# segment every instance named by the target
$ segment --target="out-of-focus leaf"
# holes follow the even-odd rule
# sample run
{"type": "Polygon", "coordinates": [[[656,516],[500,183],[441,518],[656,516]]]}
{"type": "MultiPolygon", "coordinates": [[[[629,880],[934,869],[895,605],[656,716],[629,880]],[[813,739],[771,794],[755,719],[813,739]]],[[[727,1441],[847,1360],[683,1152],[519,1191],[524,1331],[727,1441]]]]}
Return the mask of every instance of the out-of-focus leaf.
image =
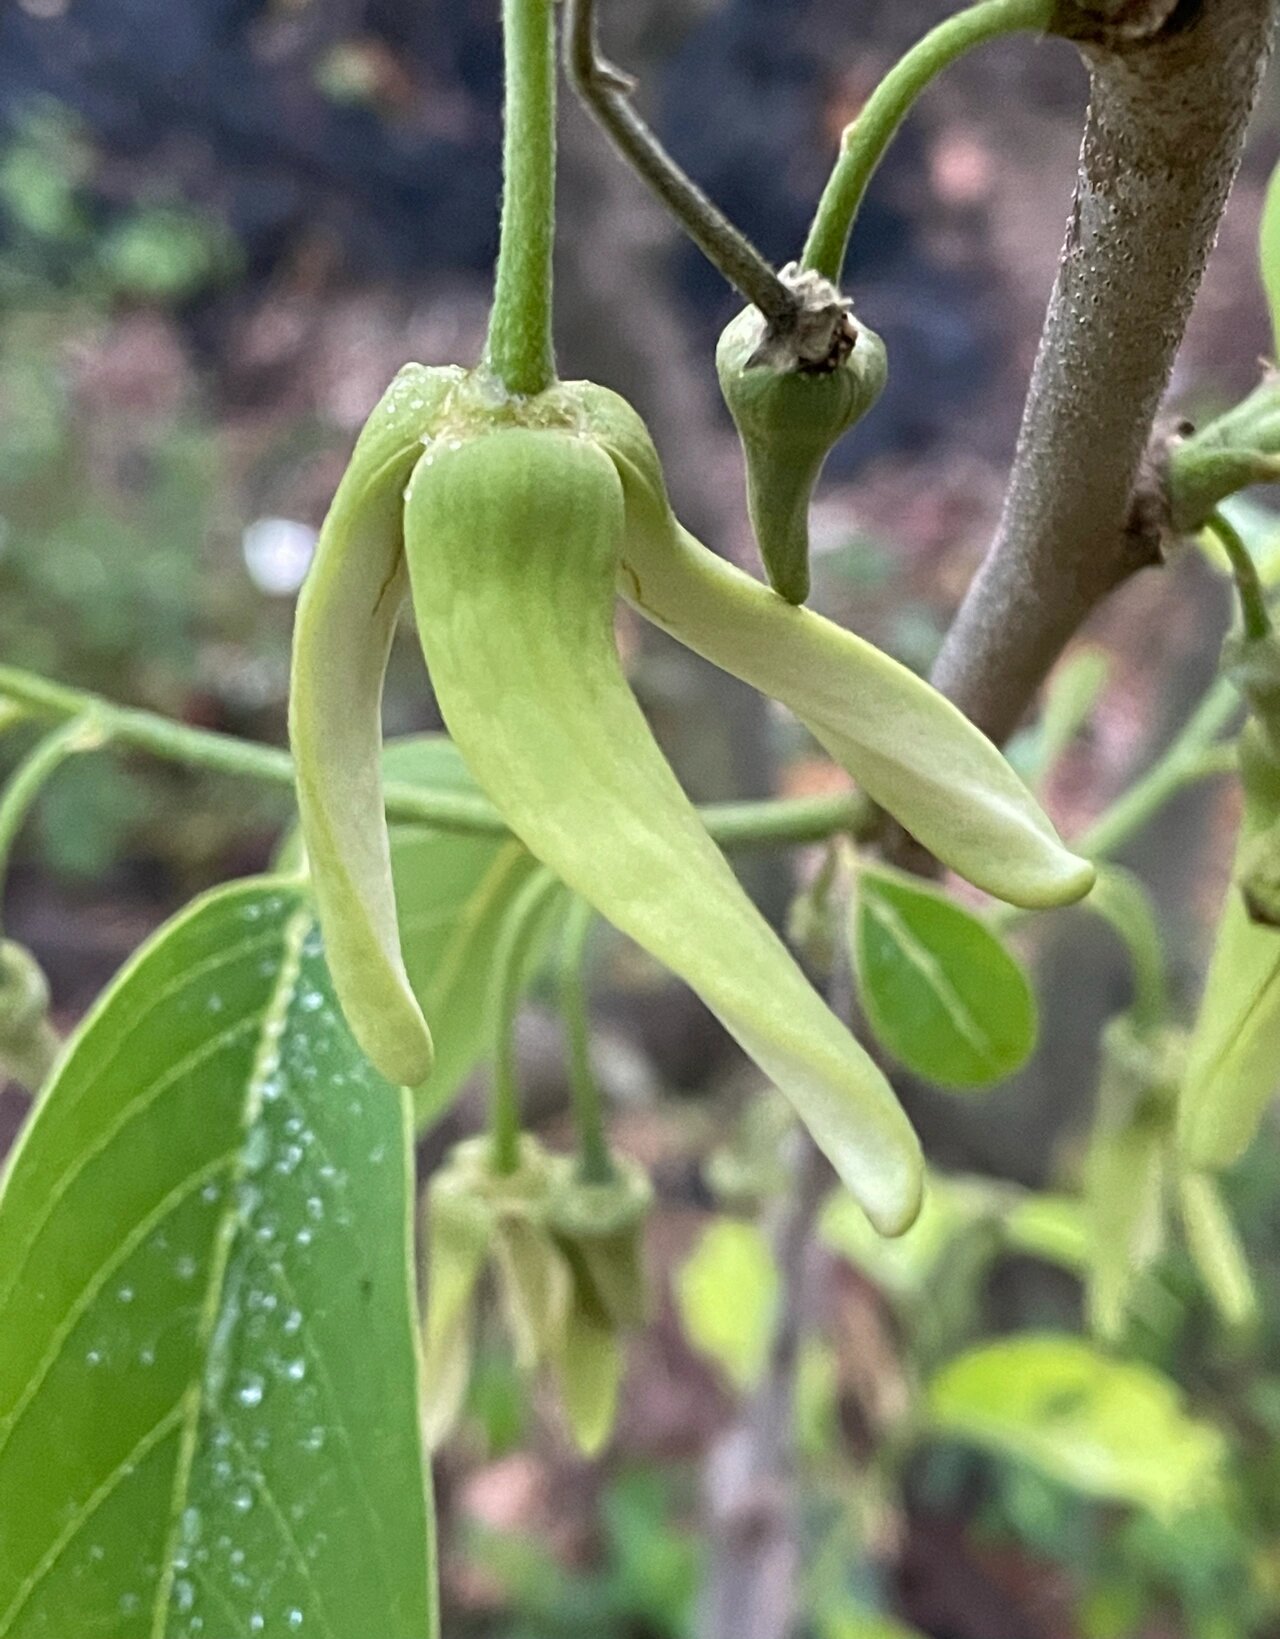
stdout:
{"type": "Polygon", "coordinates": [[[1024,1335],[981,1345],[948,1363],[930,1382],[925,1403],[933,1431],[977,1444],[1022,1462],[1089,1496],[1137,1505],[1165,1518],[1201,1501],[1218,1486],[1225,1445],[1218,1431],[1188,1414],[1176,1385],[1148,1367],[1111,1358],[1077,1338],[1064,1335],[1024,1335]]]}
{"type": "Polygon", "coordinates": [[[434,1631],[430,1521],[419,1421],[411,1240],[411,1132],[407,1098],[368,1069],[336,1009],[311,911],[299,883],[274,879],[237,884],[208,896],[163,929],[130,963],[78,1031],[8,1167],[0,1203],[0,1629],[2,1639],[156,1639],[315,1632],[329,1639],[422,1639],[434,1631]]]}
{"type": "Polygon", "coordinates": [[[1185,1172],[1179,1177],[1179,1201],[1188,1250],[1209,1294],[1223,1319],[1231,1326],[1246,1326],[1257,1317],[1257,1296],[1245,1253],[1214,1178],[1205,1173],[1185,1172]]]}
{"type": "Polygon", "coordinates": [[[1089,1262],[1090,1239],[1083,1201],[1073,1196],[1029,1193],[1009,1203],[1002,1220],[1006,1242],[1010,1249],[1060,1266],[1074,1273],[1083,1273],[1089,1262]]]}
{"type": "Polygon", "coordinates": [[[859,870],[853,906],[853,953],[860,1000],[872,1028],[884,1048],[911,1071],[949,1088],[978,1088],[999,1080],[1020,1068],[1034,1048],[1037,1026],[1036,1002],[1024,970],[989,928],[942,893],[898,873],[863,865],[859,870]]]}
{"type": "Polygon", "coordinates": [[[675,1294],[687,1338],[698,1351],[713,1360],[737,1389],[743,1392],[758,1383],[766,1364],[779,1290],[777,1267],[765,1237],[753,1223],[723,1217],[710,1224],[676,1278],[675,1294]]]}
{"type": "Polygon", "coordinates": [[[1039,722],[1011,742],[1007,754],[1010,761],[1027,782],[1038,788],[1052,772],[1058,761],[1090,718],[1107,684],[1112,662],[1104,650],[1095,646],[1084,646],[1073,651],[1054,669],[1046,688],[1043,710],[1039,722]]]}
{"type": "Polygon", "coordinates": [[[845,1605],[836,1610],[824,1612],[817,1623],[821,1639],[924,1639],[919,1631],[881,1613],[867,1611],[859,1607],[845,1605]]]}
{"type": "Polygon", "coordinates": [[[940,1261],[967,1227],[994,1214],[992,1193],[980,1186],[931,1174],[918,1220],[905,1234],[890,1241],[877,1235],[846,1191],[836,1190],[829,1199],[819,1221],[818,1233],[823,1242],[883,1290],[900,1299],[910,1300],[922,1294],[940,1261]]]}
{"type": "Polygon", "coordinates": [[[1272,173],[1261,218],[1259,241],[1260,270],[1271,318],[1272,334],[1276,357],[1280,360],[1280,165],[1272,173]]]}

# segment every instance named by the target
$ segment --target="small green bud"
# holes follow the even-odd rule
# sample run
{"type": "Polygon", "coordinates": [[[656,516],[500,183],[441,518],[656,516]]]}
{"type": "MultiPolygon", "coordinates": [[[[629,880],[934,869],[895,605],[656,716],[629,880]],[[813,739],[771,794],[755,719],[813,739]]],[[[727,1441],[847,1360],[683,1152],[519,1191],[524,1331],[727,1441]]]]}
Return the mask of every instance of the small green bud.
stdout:
{"type": "Polygon", "coordinates": [[[873,331],[855,325],[842,298],[825,280],[787,268],[782,277],[805,296],[801,323],[784,337],[774,334],[757,308],[747,308],[728,325],[718,344],[716,362],[722,393],[739,433],[746,461],[749,511],[770,586],[791,604],[804,603],[810,586],[808,517],[811,497],[834,444],[873,407],[888,378],[884,343],[873,331]]]}
{"type": "Polygon", "coordinates": [[[1238,871],[1238,882],[1250,919],[1255,923],[1273,929],[1280,929],[1280,823],[1254,837],[1242,848],[1238,871]]]}
{"type": "Polygon", "coordinates": [[[576,1176],[573,1162],[566,1160],[563,1181],[551,1193],[547,1220],[574,1274],[575,1282],[586,1289],[592,1303],[614,1328],[638,1326],[647,1318],[648,1304],[643,1258],[644,1227],[652,1204],[652,1186],[646,1173],[634,1163],[615,1158],[616,1177],[609,1183],[589,1183],[576,1176]]]}
{"type": "Polygon", "coordinates": [[[1169,451],[1166,484],[1172,526],[1180,533],[1192,533],[1203,528],[1220,502],[1252,484],[1276,482],[1280,477],[1280,373],[1268,365],[1261,383],[1245,400],[1200,429],[1174,441],[1169,451]]]}

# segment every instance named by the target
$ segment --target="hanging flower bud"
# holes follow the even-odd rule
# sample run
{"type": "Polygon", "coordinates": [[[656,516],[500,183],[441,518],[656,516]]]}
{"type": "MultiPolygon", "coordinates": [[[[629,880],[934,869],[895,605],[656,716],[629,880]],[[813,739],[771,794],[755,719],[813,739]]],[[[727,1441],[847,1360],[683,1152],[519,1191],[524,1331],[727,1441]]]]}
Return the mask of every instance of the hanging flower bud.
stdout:
{"type": "Polygon", "coordinates": [[[564,1159],[562,1179],[549,1200],[549,1223],[559,1243],[599,1310],[617,1327],[639,1326],[647,1317],[647,1289],[643,1265],[643,1234],[654,1196],[649,1175],[634,1163],[614,1157],[615,1178],[607,1182],[586,1182],[577,1173],[577,1162],[564,1159]]]}
{"type": "Polygon", "coordinates": [[[812,496],[831,449],[875,404],[888,378],[886,353],[879,335],[854,321],[838,292],[814,273],[802,274],[792,265],[780,276],[805,297],[801,315],[816,311],[821,322],[814,326],[797,325],[783,337],[772,333],[758,309],[749,306],[727,326],[718,344],[716,362],[722,394],[738,429],[746,464],[749,512],[770,586],[789,603],[802,604],[810,593],[809,512],[812,496]],[[806,345],[811,330],[815,330],[822,344],[815,351],[806,345]]]}
{"type": "Polygon", "coordinates": [[[887,1234],[907,1228],[918,1210],[923,1178],[917,1142],[884,1077],[826,1006],[742,890],[658,749],[622,673],[613,634],[615,583],[632,520],[615,460],[586,426],[581,391],[564,386],[541,397],[535,425],[491,425],[458,417],[442,430],[413,473],[406,506],[406,549],[419,631],[443,716],[472,772],[527,847],[598,911],[689,983],[772,1080],[788,1095],[873,1221],[887,1234]]]}
{"type": "Polygon", "coordinates": [[[475,1299],[482,1273],[491,1266],[496,1273],[499,1299],[520,1367],[531,1372],[558,1350],[570,1303],[571,1273],[549,1228],[548,1213],[551,1194],[561,1186],[562,1168],[531,1136],[521,1139],[519,1165],[511,1172],[494,1171],[489,1137],[468,1140],[457,1146],[431,1180],[427,1197],[428,1276],[424,1341],[424,1419],[429,1444],[437,1446],[454,1425],[463,1404],[471,1370],[475,1299]]]}

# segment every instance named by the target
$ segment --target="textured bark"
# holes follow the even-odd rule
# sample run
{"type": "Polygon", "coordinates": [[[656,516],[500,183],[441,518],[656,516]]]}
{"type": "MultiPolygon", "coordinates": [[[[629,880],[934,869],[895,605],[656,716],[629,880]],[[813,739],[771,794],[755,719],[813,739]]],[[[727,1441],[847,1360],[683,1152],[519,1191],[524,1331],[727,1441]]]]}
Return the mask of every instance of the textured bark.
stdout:
{"type": "Polygon", "coordinates": [[[795,1626],[800,1550],[794,1442],[796,1368],[801,1341],[808,1330],[808,1280],[818,1214],[832,1183],[831,1169],[806,1134],[798,1133],[790,1195],[778,1205],[769,1236],[780,1275],[781,1301],[765,1375],[728,1431],[712,1448],[704,1469],[703,1487],[710,1545],[697,1627],[702,1639],[788,1639],[795,1626]]]}
{"type": "Polygon", "coordinates": [[[1110,0],[1073,8],[1115,26],[1110,47],[1089,46],[1092,97],[1066,241],[1038,353],[998,535],[945,641],[933,678],[987,733],[1002,741],[1016,725],[1057,656],[1096,605],[1133,572],[1160,559],[1159,519],[1137,493],[1151,432],[1236,169],[1274,28],[1276,0],[1184,0],[1160,27],[1129,33],[1140,7],[1110,0]]]}

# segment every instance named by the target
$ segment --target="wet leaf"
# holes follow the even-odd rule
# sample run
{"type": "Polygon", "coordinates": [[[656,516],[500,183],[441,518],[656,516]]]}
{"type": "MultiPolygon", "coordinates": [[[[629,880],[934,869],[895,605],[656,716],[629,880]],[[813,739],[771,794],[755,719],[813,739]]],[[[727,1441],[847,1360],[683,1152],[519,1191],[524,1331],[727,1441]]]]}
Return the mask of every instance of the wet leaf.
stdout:
{"type": "Polygon", "coordinates": [[[1037,1020],[1035,998],[1024,970],[989,928],[941,892],[897,873],[862,865],[859,870],[853,912],[853,952],[860,1000],[874,1033],[886,1050],[909,1070],[943,1086],[960,1089],[983,1087],[1010,1075],[1024,1064],[1035,1046],[1037,1020]]]}
{"type": "Polygon", "coordinates": [[[311,911],[298,884],[277,879],[237,884],[201,899],[143,948],[82,1025],[10,1163],[0,1202],[0,1629],[2,1639],[63,1639],[90,1633],[137,1639],[316,1633],[327,1639],[422,1639],[433,1630],[430,1517],[419,1431],[410,1234],[410,1127],[407,1099],[367,1068],[334,1003],[311,911]]]}
{"type": "Polygon", "coordinates": [[[933,1431],[974,1443],[1033,1466],[1050,1477],[1089,1496],[1133,1504],[1165,1517],[1204,1500],[1219,1481],[1225,1445],[1218,1431],[1188,1415],[1176,1385],[1148,1367],[1113,1359],[1073,1336],[1025,1335],[982,1345],[949,1362],[928,1385],[927,1405],[933,1431]]]}

